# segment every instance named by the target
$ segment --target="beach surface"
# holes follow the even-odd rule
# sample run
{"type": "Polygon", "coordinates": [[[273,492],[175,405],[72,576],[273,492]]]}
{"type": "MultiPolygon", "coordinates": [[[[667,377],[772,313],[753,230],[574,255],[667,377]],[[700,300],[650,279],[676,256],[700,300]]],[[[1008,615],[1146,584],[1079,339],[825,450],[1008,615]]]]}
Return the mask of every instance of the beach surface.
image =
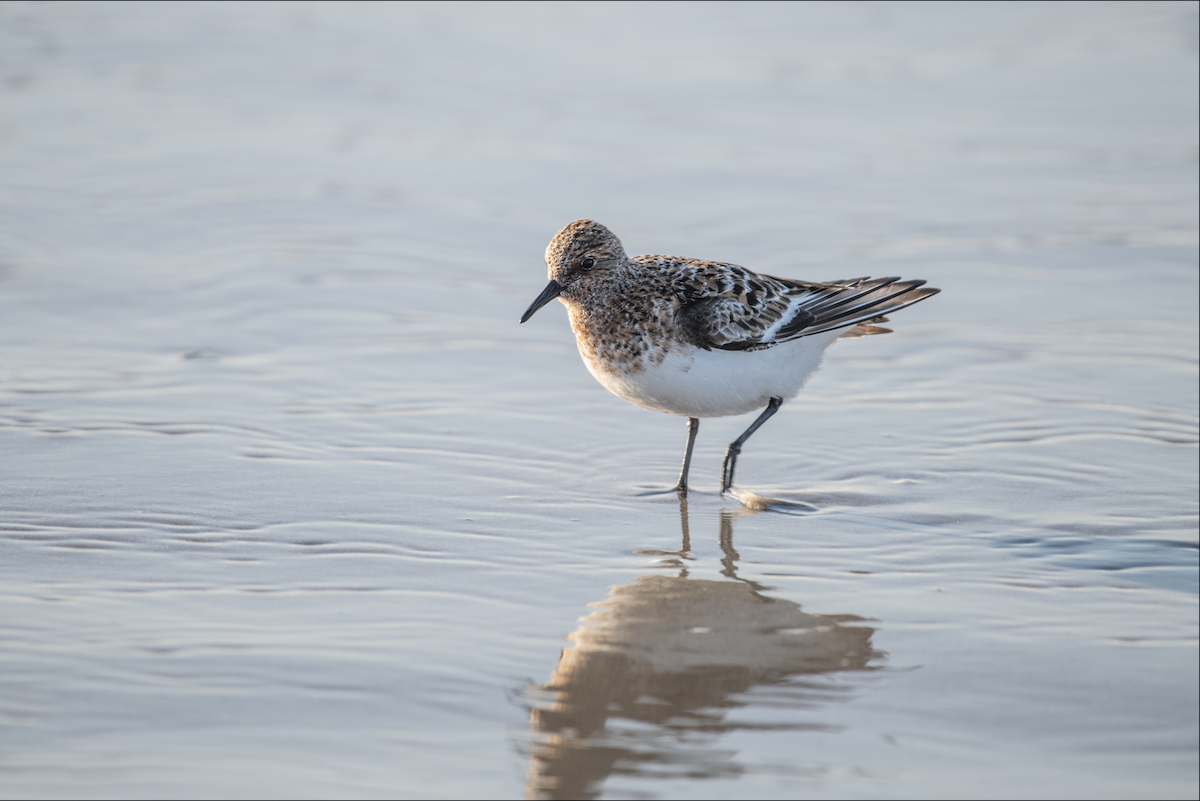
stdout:
{"type": "Polygon", "coordinates": [[[1196,4],[541,4],[0,4],[0,797],[781,798],[1195,798],[1197,794],[1198,85],[1196,4]],[[733,262],[767,274],[810,280],[891,275],[924,279],[943,293],[893,317],[894,334],[836,342],[808,387],[749,441],[738,462],[738,487],[795,505],[764,509],[716,493],[722,453],[752,417],[702,421],[686,506],[674,494],[686,421],[622,403],[587,374],[559,303],[516,323],[547,280],[542,252],[559,227],[586,216],[612,228],[631,254],[662,253],[733,262]]]}

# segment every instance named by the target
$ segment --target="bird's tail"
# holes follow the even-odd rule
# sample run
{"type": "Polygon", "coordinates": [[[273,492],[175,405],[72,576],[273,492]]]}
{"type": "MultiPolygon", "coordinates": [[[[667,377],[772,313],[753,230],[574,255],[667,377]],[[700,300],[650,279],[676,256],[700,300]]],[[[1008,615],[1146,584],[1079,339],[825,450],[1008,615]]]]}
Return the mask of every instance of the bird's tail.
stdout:
{"type": "Polygon", "coordinates": [[[874,324],[887,321],[885,316],[939,293],[940,289],[925,287],[923,280],[902,281],[898,276],[877,279],[863,278],[828,283],[826,291],[816,292],[804,301],[802,309],[813,316],[795,336],[806,336],[844,328],[850,328],[843,336],[855,337],[889,332],[890,330],[874,324]]]}

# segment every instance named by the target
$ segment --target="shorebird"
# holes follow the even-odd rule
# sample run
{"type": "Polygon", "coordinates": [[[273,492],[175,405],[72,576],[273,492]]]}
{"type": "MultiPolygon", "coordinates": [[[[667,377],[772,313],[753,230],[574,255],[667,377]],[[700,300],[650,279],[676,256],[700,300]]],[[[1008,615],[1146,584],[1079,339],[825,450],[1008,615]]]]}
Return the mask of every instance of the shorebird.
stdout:
{"type": "Polygon", "coordinates": [[[519,320],[523,324],[555,297],[565,304],[582,359],[594,377],[617,396],[643,408],[688,417],[688,436],[682,469],[675,491],[686,497],[692,453],[700,418],[738,415],[762,409],[760,416],[727,448],[722,466],[721,495],[732,487],[737,458],[746,441],[789,399],[795,396],[820,364],[825,349],[837,338],[889,333],[886,315],[940,292],[919,280],[902,281],[896,277],[809,282],[763,275],[735,264],[663,255],[628,256],[620,240],[602,224],[586,219],[570,223],[556,234],[544,253],[550,280],[519,320]]]}

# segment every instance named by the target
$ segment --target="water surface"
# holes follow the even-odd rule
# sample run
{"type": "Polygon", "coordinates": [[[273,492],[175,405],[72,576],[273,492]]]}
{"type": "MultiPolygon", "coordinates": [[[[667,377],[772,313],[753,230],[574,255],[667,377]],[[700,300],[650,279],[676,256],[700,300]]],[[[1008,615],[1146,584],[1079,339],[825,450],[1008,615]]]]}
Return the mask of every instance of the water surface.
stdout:
{"type": "Polygon", "coordinates": [[[0,7],[0,791],[4,796],[771,797],[1196,797],[1197,785],[1197,5],[534,6],[93,4],[0,7]],[[814,508],[759,512],[716,494],[722,450],[750,419],[703,421],[686,509],[670,494],[685,440],[684,421],[623,404],[587,375],[557,304],[520,327],[515,321],[546,281],[540,254],[558,227],[585,215],[612,227],[631,251],[730,260],[772,274],[818,280],[870,274],[925,278],[944,293],[895,316],[896,334],[837,343],[809,387],[748,442],[737,471],[742,489],[814,508]]]}

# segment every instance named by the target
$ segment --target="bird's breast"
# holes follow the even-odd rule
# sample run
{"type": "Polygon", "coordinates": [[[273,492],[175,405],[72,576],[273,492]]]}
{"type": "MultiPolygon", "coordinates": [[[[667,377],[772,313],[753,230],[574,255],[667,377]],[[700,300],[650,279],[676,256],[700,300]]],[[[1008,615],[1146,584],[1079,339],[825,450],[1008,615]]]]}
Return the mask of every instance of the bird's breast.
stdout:
{"type": "Polygon", "coordinates": [[[581,356],[594,374],[603,373],[635,374],[662,363],[668,354],[684,345],[671,336],[670,320],[665,318],[664,310],[632,304],[617,306],[599,307],[567,300],[569,318],[581,356]]]}

